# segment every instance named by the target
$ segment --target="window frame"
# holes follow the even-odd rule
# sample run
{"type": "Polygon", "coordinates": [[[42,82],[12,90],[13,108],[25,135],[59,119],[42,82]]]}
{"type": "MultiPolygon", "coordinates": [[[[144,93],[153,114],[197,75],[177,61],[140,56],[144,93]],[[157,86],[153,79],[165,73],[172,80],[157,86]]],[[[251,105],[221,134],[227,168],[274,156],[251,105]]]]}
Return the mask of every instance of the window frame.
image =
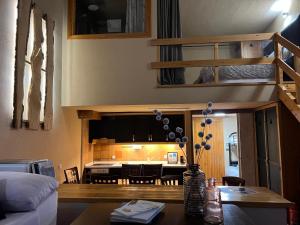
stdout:
{"type": "Polygon", "coordinates": [[[151,0],[145,0],[145,31],[143,32],[121,33],[116,33],[94,34],[81,34],[79,35],[75,34],[76,18],[76,0],[68,0],[68,26],[67,24],[68,30],[68,39],[118,39],[139,38],[150,38],[151,36],[151,23],[151,6],[152,8],[151,0]]]}

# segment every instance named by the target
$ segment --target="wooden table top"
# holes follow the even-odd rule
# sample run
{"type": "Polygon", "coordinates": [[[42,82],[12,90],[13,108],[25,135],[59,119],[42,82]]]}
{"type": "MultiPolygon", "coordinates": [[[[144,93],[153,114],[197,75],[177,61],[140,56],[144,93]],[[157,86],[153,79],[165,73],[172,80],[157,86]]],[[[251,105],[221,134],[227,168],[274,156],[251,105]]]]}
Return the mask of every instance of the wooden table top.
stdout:
{"type": "MultiPolygon", "coordinates": [[[[134,199],[139,199],[156,201],[160,201],[168,203],[183,203],[183,186],[163,186],[157,185],[153,186],[145,185],[112,185],[90,184],[62,184],[58,189],[58,197],[60,202],[84,202],[88,203],[105,202],[113,202],[128,201],[134,199]]],[[[291,206],[294,204],[279,195],[263,187],[245,187],[249,194],[240,193],[238,190],[239,187],[220,187],[225,189],[221,192],[222,204],[233,204],[248,207],[264,207],[273,208],[271,207],[286,208],[291,206]]]]}
{"type": "MultiPolygon", "coordinates": [[[[120,203],[96,203],[86,209],[71,225],[103,225],[120,224],[118,223],[110,223],[110,213],[116,208],[120,207],[120,203]]],[[[164,225],[168,224],[173,225],[205,225],[201,218],[195,217],[186,217],[184,214],[184,208],[183,204],[167,203],[165,209],[153,220],[152,225],[164,225]]],[[[223,206],[224,225],[254,225],[253,221],[237,206],[228,204],[223,206]]],[[[121,223],[125,225],[129,223],[121,223]]]]}

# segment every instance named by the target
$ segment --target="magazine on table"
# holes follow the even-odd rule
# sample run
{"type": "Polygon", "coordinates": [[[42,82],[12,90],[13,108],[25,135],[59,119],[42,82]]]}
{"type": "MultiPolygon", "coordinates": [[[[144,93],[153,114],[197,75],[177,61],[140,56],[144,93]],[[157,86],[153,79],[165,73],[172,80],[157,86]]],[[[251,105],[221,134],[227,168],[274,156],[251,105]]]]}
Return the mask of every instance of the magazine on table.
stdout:
{"type": "Polygon", "coordinates": [[[119,208],[115,209],[111,214],[111,222],[127,222],[140,223],[147,224],[151,222],[154,218],[157,215],[164,209],[165,205],[165,203],[156,202],[143,200],[133,200],[123,205],[119,208]]]}

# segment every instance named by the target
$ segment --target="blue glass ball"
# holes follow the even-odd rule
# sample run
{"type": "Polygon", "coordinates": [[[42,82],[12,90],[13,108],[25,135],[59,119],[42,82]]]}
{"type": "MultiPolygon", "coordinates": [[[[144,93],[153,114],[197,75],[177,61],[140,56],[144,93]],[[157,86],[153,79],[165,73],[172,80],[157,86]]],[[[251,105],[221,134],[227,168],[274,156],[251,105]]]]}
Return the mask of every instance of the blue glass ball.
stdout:
{"type": "Polygon", "coordinates": [[[209,125],[212,124],[212,119],[208,118],[209,119],[206,119],[205,123],[209,125]]]}
{"type": "Polygon", "coordinates": [[[157,111],[156,115],[162,117],[162,112],[158,111],[157,111]]]}
{"type": "Polygon", "coordinates": [[[208,114],[211,114],[212,113],[212,109],[210,108],[208,108],[207,111],[208,114]]]}
{"type": "Polygon", "coordinates": [[[204,138],[207,140],[211,139],[210,138],[208,135],[204,138]]]}
{"type": "Polygon", "coordinates": [[[176,138],[175,141],[176,143],[180,143],[181,142],[180,138],[176,138]]]}
{"type": "Polygon", "coordinates": [[[174,132],[170,132],[169,135],[168,135],[171,140],[175,139],[176,136],[174,132]]]}
{"type": "Polygon", "coordinates": [[[201,146],[200,144],[195,144],[195,149],[198,150],[202,147],[201,146]]]}
{"type": "Polygon", "coordinates": [[[163,120],[163,124],[166,125],[170,124],[169,123],[169,119],[168,118],[164,118],[163,120]]]}
{"type": "Polygon", "coordinates": [[[202,114],[206,116],[208,114],[207,110],[203,110],[202,113],[202,114]]]}
{"type": "Polygon", "coordinates": [[[207,125],[203,122],[202,121],[200,125],[202,126],[200,127],[205,127],[207,125]]]}
{"type": "Polygon", "coordinates": [[[182,141],[185,143],[189,142],[188,141],[188,137],[187,136],[183,136],[185,137],[182,137],[182,141]]]}
{"type": "Polygon", "coordinates": [[[212,107],[213,104],[210,100],[207,105],[208,107],[212,107]]]}
{"type": "Polygon", "coordinates": [[[179,145],[180,148],[184,148],[185,144],[186,143],[180,142],[179,145]]]}
{"type": "Polygon", "coordinates": [[[167,125],[165,125],[164,124],[163,129],[167,131],[168,129],[169,131],[169,126],[167,125]]]}
{"type": "Polygon", "coordinates": [[[184,130],[180,127],[176,127],[176,132],[178,133],[182,133],[183,131],[184,130]]]}
{"type": "Polygon", "coordinates": [[[198,135],[200,138],[204,137],[204,132],[200,131],[198,134],[198,135]]]}
{"type": "Polygon", "coordinates": [[[211,139],[213,136],[210,132],[208,135],[211,139]]]}
{"type": "Polygon", "coordinates": [[[158,112],[159,111],[155,109],[153,112],[156,116],[158,112]]]}
{"type": "Polygon", "coordinates": [[[207,144],[204,146],[205,150],[210,150],[211,148],[212,147],[208,144],[207,144]]]}
{"type": "Polygon", "coordinates": [[[206,145],[206,141],[202,141],[201,144],[203,146],[205,146],[206,145]]]}
{"type": "Polygon", "coordinates": [[[161,121],[162,117],[158,115],[157,114],[156,119],[157,121],[161,121]]]}

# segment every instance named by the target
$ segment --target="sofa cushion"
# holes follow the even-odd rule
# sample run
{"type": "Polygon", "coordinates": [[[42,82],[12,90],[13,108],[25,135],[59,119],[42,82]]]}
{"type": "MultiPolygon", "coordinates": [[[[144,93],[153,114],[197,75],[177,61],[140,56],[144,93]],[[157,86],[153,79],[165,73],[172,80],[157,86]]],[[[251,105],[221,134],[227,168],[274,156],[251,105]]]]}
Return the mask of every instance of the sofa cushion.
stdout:
{"type": "Polygon", "coordinates": [[[30,211],[36,209],[42,201],[55,191],[58,186],[58,182],[54,178],[47,176],[35,174],[18,172],[0,172],[0,201],[5,211],[14,212],[21,212],[30,211]]]}

